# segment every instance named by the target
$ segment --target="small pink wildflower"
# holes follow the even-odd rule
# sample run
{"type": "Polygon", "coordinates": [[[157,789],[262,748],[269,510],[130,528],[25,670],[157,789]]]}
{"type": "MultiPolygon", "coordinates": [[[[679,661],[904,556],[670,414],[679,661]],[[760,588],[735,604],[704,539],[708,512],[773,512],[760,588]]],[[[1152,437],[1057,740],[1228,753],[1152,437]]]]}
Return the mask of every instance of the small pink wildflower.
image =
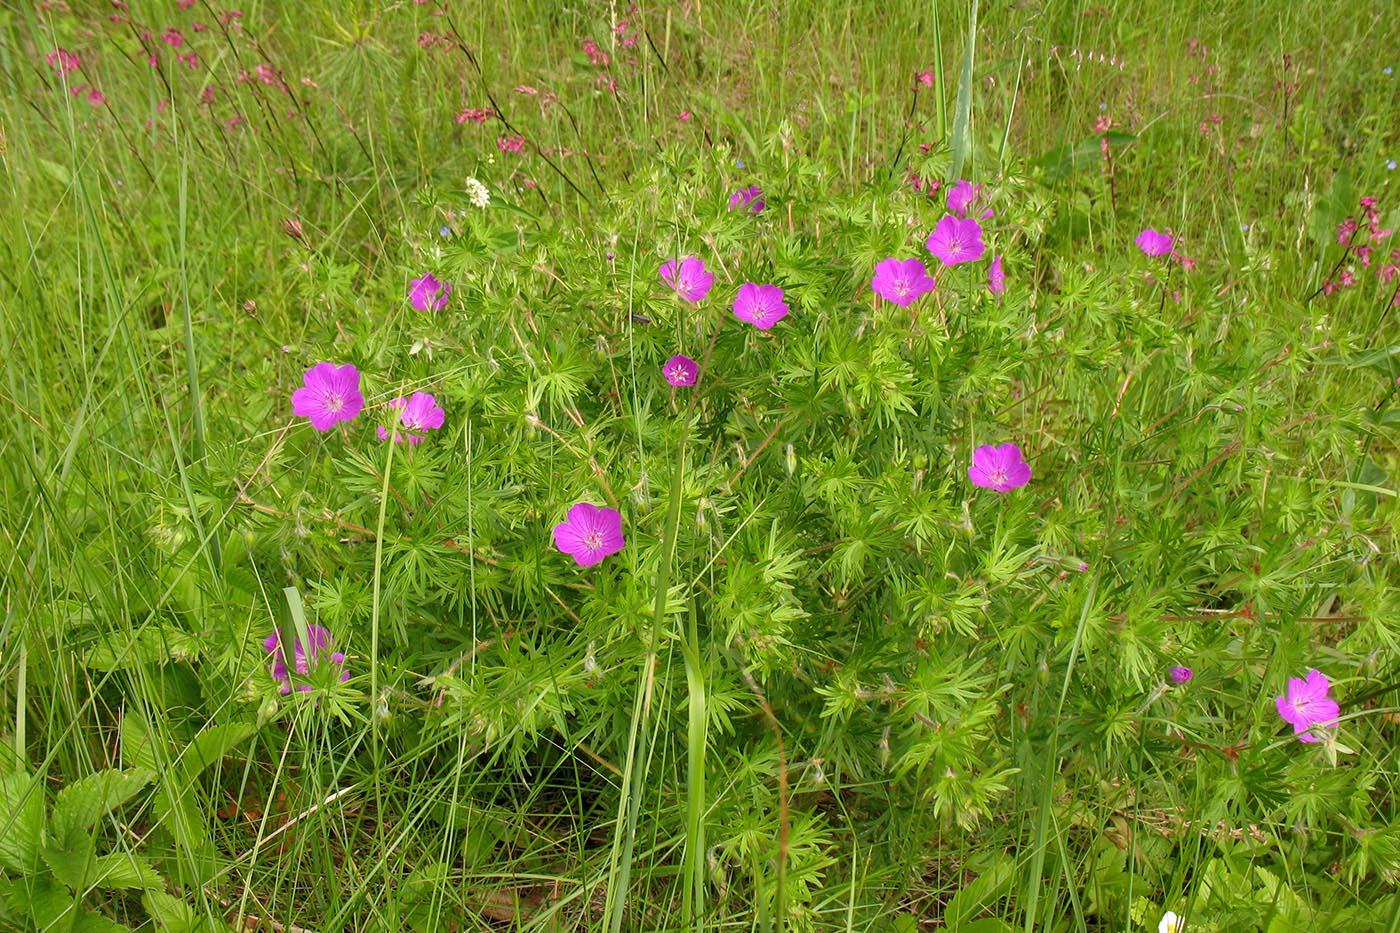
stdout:
{"type": "Polygon", "coordinates": [[[727,208],[731,211],[740,208],[752,213],[760,213],[766,205],[762,190],[759,186],[754,185],[734,192],[730,197],[727,208]]]}
{"type": "Polygon", "coordinates": [[[999,446],[984,445],[974,449],[972,466],[968,470],[970,479],[975,485],[1001,492],[1006,492],[1026,485],[1031,478],[1031,472],[1018,446],[1012,443],[1005,443],[999,446]]]}
{"type": "Polygon", "coordinates": [[[948,192],[947,201],[947,209],[956,214],[967,216],[971,209],[979,199],[983,190],[983,185],[974,185],[966,180],[960,178],[948,192]]]}
{"type": "Polygon", "coordinates": [[[759,284],[748,282],[739,287],[733,306],[733,311],[736,317],[762,330],[768,330],[789,313],[782,287],[770,284],[759,284]]]}
{"type": "Polygon", "coordinates": [[[927,87],[933,87],[935,82],[934,72],[930,69],[916,73],[916,81],[921,84],[927,87]]]}
{"type": "Polygon", "coordinates": [[[359,387],[360,373],[352,363],[338,367],[326,361],[311,367],[304,375],[304,387],[295,390],[292,395],[293,411],[295,415],[308,417],[316,431],[329,431],[337,422],[353,420],[363,408],[363,399],[359,387]]]}
{"type": "Polygon", "coordinates": [[[687,123],[691,121],[693,117],[692,111],[686,110],[682,110],[677,117],[680,122],[687,123]]]}
{"type": "Polygon", "coordinates": [[[906,308],[923,295],[934,288],[934,280],[929,276],[923,263],[917,259],[900,260],[893,258],[888,258],[878,263],[871,284],[872,290],[886,300],[906,308]]]}
{"type": "Polygon", "coordinates": [[[410,302],[417,310],[425,312],[442,310],[447,306],[449,294],[451,290],[450,284],[442,282],[430,273],[411,281],[409,296],[410,302]]]}
{"type": "Polygon", "coordinates": [[[989,269],[988,278],[988,289],[995,296],[999,297],[1003,295],[1005,288],[1005,275],[1002,264],[1002,257],[999,253],[994,258],[989,269]]]}
{"type": "Polygon", "coordinates": [[[498,149],[503,152],[518,153],[522,151],[526,139],[521,134],[513,134],[515,135],[499,137],[496,142],[498,149]]]}
{"type": "Polygon", "coordinates": [[[1161,256],[1171,254],[1173,247],[1173,239],[1169,233],[1160,233],[1152,228],[1146,228],[1138,236],[1135,242],[1143,253],[1151,257],[1161,256]]]}
{"type": "Polygon", "coordinates": [[[1340,709],[1338,703],[1329,696],[1330,680],[1316,669],[1310,669],[1305,678],[1289,678],[1286,693],[1276,698],[1276,706],[1280,716],[1293,727],[1300,741],[1309,743],[1322,741],[1315,728],[1337,728],[1340,709]]]}
{"type": "Polygon", "coordinates": [[[981,225],[973,218],[960,218],[950,214],[940,220],[926,242],[926,248],[946,266],[950,266],[980,259],[985,254],[985,245],[981,236],[981,225]]]}
{"type": "Polygon", "coordinates": [[[45,56],[45,62],[60,74],[67,74],[81,67],[81,60],[79,55],[58,47],[45,56]]]}
{"type": "MultiPolygon", "coordinates": [[[[406,440],[411,445],[416,445],[424,439],[427,431],[441,428],[445,419],[444,409],[436,405],[434,396],[427,393],[416,392],[409,398],[398,397],[392,400],[388,405],[398,412],[398,421],[405,431],[402,435],[397,429],[393,431],[393,443],[402,443],[406,440]]],[[[382,441],[389,440],[390,431],[380,424],[377,430],[378,437],[382,441]]]]}
{"type": "Polygon", "coordinates": [[[607,67],[611,60],[609,55],[601,49],[591,36],[585,39],[582,44],[582,49],[588,57],[591,64],[597,67],[607,67]]]}
{"type": "MultiPolygon", "coordinates": [[[[294,637],[294,669],[297,674],[306,675],[310,673],[312,663],[320,664],[324,658],[339,670],[338,680],[342,682],[349,681],[350,675],[344,668],[346,658],[344,654],[333,650],[333,640],[328,629],[320,625],[312,624],[307,626],[309,650],[303,645],[299,636],[294,637]]],[[[274,680],[280,683],[279,693],[285,695],[292,693],[291,674],[287,668],[281,642],[281,634],[278,630],[264,640],[264,648],[273,657],[269,669],[274,680]]],[[[298,684],[296,690],[309,693],[313,688],[306,684],[298,684]]]]}
{"type": "Polygon", "coordinates": [[[490,108],[465,108],[456,115],[455,119],[458,124],[469,122],[480,124],[491,118],[494,114],[490,108]]]}
{"type": "Polygon", "coordinates": [[[698,365],[696,361],[684,355],[678,354],[667,360],[663,368],[663,374],[670,385],[674,387],[687,387],[695,385],[698,375],[698,365]]]}
{"type": "Polygon", "coordinates": [[[699,302],[707,295],[713,284],[713,274],[706,271],[703,260],[693,257],[686,257],[679,260],[667,260],[659,269],[660,277],[683,298],[692,302],[699,302]]]}
{"type": "Polygon", "coordinates": [[[555,526],[553,535],[557,549],[573,557],[577,564],[584,567],[596,565],[608,556],[621,550],[626,543],[621,529],[621,515],[617,510],[606,507],[598,507],[586,502],[580,502],[570,508],[565,521],[555,526]]]}

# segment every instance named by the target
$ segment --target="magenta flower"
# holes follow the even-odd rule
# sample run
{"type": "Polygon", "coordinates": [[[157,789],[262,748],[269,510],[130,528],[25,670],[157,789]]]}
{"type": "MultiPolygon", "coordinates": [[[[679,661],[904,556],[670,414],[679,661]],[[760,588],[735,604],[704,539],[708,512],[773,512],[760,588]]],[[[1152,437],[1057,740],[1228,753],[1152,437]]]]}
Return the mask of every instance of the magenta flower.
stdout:
{"type": "Polygon", "coordinates": [[[687,387],[695,385],[698,375],[698,366],[695,360],[683,355],[678,354],[668,359],[663,368],[663,374],[670,385],[674,387],[687,387]]]}
{"type": "Polygon", "coordinates": [[[940,259],[945,266],[949,266],[981,259],[986,249],[981,237],[981,225],[974,219],[946,215],[938,223],[926,242],[927,249],[940,259]]]}
{"type": "Polygon", "coordinates": [[[975,448],[972,465],[969,469],[969,477],[975,485],[1001,492],[1007,492],[1027,484],[1031,478],[1030,468],[1025,462],[1018,446],[1012,443],[1006,443],[999,446],[986,445],[975,448]]]}
{"type": "Polygon", "coordinates": [[[1173,247],[1173,239],[1169,233],[1160,233],[1150,227],[1142,231],[1136,239],[1136,243],[1143,253],[1150,257],[1155,257],[1171,254],[1173,247]]]}
{"type": "Polygon", "coordinates": [[[703,260],[693,257],[686,257],[678,261],[670,259],[662,265],[659,271],[662,279],[682,297],[689,301],[698,303],[706,296],[713,284],[713,274],[706,271],[703,260]]]}
{"type": "MultiPolygon", "coordinates": [[[[439,429],[443,425],[445,416],[444,410],[436,405],[434,395],[416,392],[409,398],[397,397],[390,402],[389,406],[399,412],[398,423],[407,430],[403,435],[394,429],[393,437],[394,443],[402,443],[406,440],[411,445],[416,445],[422,441],[426,435],[426,431],[439,429]]],[[[389,440],[389,431],[381,424],[377,430],[380,441],[389,440]]]]}
{"type": "Polygon", "coordinates": [[[755,185],[735,191],[729,199],[728,208],[731,211],[741,207],[749,212],[758,213],[762,211],[766,204],[762,190],[759,186],[755,185]]]}
{"type": "Polygon", "coordinates": [[[65,49],[58,47],[46,54],[45,59],[46,64],[53,68],[60,74],[66,74],[81,67],[80,56],[65,49]]]}
{"type": "Polygon", "coordinates": [[[889,258],[877,264],[875,276],[871,280],[871,288],[883,298],[906,308],[924,294],[934,288],[934,280],[928,276],[924,264],[918,259],[899,260],[894,258],[889,258]]]}
{"type": "Polygon", "coordinates": [[[579,502],[569,509],[566,521],[555,526],[553,533],[556,546],[561,552],[571,555],[579,566],[591,566],[600,562],[606,557],[621,550],[625,543],[621,528],[621,514],[616,510],[605,507],[598,507],[586,502],[579,502]]]}
{"type": "Polygon", "coordinates": [[[336,422],[352,420],[362,409],[364,402],[359,387],[360,373],[352,363],[339,367],[326,361],[312,367],[304,375],[304,387],[295,390],[292,395],[294,415],[309,417],[314,428],[319,431],[328,431],[336,422]]]}
{"type": "MultiPolygon", "coordinates": [[[[312,624],[307,627],[307,635],[310,642],[310,652],[306,650],[298,636],[294,640],[294,667],[297,674],[306,675],[310,673],[312,662],[319,664],[326,659],[339,670],[338,681],[349,681],[350,673],[344,670],[345,654],[333,650],[333,641],[329,630],[323,626],[312,624]]],[[[286,665],[281,643],[281,634],[278,630],[264,640],[264,648],[273,657],[269,668],[273,678],[280,683],[279,693],[286,695],[292,692],[291,677],[286,665]]],[[[296,690],[309,693],[313,688],[306,684],[298,684],[296,690]]]]}
{"type": "Polygon", "coordinates": [[[1169,669],[1170,680],[1177,685],[1181,685],[1187,683],[1193,678],[1194,674],[1191,668],[1183,666],[1175,666],[1169,669]]]}
{"type": "Polygon", "coordinates": [[[1310,669],[1305,679],[1289,678],[1286,694],[1276,698],[1276,705],[1280,716],[1291,725],[1302,742],[1321,742],[1320,736],[1312,730],[1316,727],[1336,728],[1338,724],[1339,704],[1329,696],[1330,680],[1316,669],[1310,669]]]}
{"type": "Polygon", "coordinates": [[[445,308],[448,302],[448,296],[451,290],[450,284],[442,282],[430,273],[418,279],[412,280],[409,298],[412,304],[417,310],[425,312],[441,310],[445,308]]]}
{"type": "Polygon", "coordinates": [[[969,209],[975,204],[980,197],[983,189],[983,185],[974,185],[965,179],[959,179],[948,192],[947,201],[947,209],[955,214],[964,215],[969,214],[969,209]]]}
{"type": "Polygon", "coordinates": [[[993,295],[1000,297],[1005,291],[1005,275],[1002,264],[1002,256],[998,253],[991,264],[988,275],[988,288],[993,295]]]}
{"type": "Polygon", "coordinates": [[[750,282],[740,286],[733,305],[734,313],[739,319],[766,331],[790,312],[784,300],[783,288],[769,284],[756,284],[750,282]]]}

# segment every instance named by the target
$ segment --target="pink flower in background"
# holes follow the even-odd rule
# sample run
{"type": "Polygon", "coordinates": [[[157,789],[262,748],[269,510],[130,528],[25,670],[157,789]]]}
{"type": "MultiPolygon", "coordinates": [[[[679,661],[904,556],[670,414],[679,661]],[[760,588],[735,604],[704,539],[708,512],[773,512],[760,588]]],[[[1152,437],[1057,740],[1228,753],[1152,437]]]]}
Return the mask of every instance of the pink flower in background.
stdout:
{"type": "Polygon", "coordinates": [[[871,288],[884,299],[906,308],[923,295],[934,288],[934,280],[928,276],[924,264],[918,259],[899,260],[894,258],[888,258],[877,264],[875,275],[871,281],[871,288]]]}
{"type": "Polygon", "coordinates": [[[776,285],[766,284],[744,283],[738,290],[733,308],[736,317],[762,330],[768,330],[790,312],[785,302],[782,288],[776,285]]]}
{"type": "Polygon", "coordinates": [[[609,65],[610,61],[610,56],[600,48],[594,39],[590,36],[585,39],[582,44],[582,49],[588,57],[591,64],[597,67],[605,67],[609,65]]]}
{"type": "Polygon", "coordinates": [[[327,361],[315,365],[304,374],[304,387],[295,390],[292,397],[294,415],[308,417],[316,431],[328,431],[336,422],[352,420],[363,408],[363,399],[359,387],[360,373],[352,363],[339,367],[327,361]]]}
{"type": "Polygon", "coordinates": [[[1315,731],[1316,727],[1336,728],[1338,724],[1339,704],[1329,696],[1330,680],[1316,669],[1310,669],[1305,679],[1289,678],[1285,695],[1276,697],[1276,705],[1280,716],[1293,727],[1301,742],[1321,742],[1320,736],[1315,731]]]}
{"type": "MultiPolygon", "coordinates": [[[[402,443],[406,440],[411,445],[416,445],[424,439],[427,431],[441,429],[445,418],[444,410],[437,406],[433,395],[425,393],[416,392],[409,398],[398,397],[392,400],[388,405],[398,412],[400,425],[406,430],[402,435],[398,430],[394,430],[393,439],[395,443],[402,443]]],[[[389,440],[389,430],[382,425],[376,430],[380,441],[389,440]]]]}
{"type": "Polygon", "coordinates": [[[690,122],[693,116],[692,112],[688,110],[682,110],[678,115],[679,120],[686,123],[690,122]]]}
{"type": "Polygon", "coordinates": [[[983,190],[983,185],[974,185],[965,179],[959,179],[948,192],[947,201],[948,210],[956,214],[965,216],[980,197],[983,190]]]}
{"type": "Polygon", "coordinates": [[[598,507],[586,502],[579,502],[569,509],[566,521],[555,526],[553,533],[556,546],[561,552],[571,555],[579,566],[591,566],[600,562],[606,557],[621,550],[625,543],[621,528],[621,514],[616,510],[605,507],[598,507]]]}
{"type": "Polygon", "coordinates": [[[1173,240],[1170,234],[1157,232],[1154,228],[1146,228],[1138,236],[1135,242],[1143,253],[1151,257],[1161,256],[1171,254],[1173,247],[1173,240]]]}
{"type": "Polygon", "coordinates": [[[974,219],[945,215],[938,223],[926,242],[926,247],[947,266],[978,260],[984,255],[985,245],[981,236],[981,225],[974,219]]]}
{"type": "Polygon", "coordinates": [[[933,87],[935,82],[934,72],[931,69],[916,73],[916,80],[921,84],[927,87],[933,87]]]}
{"type": "Polygon", "coordinates": [[[418,310],[424,312],[442,310],[447,306],[449,294],[451,290],[450,284],[443,283],[430,273],[418,279],[412,280],[409,295],[410,302],[418,310]]]}
{"type": "MultiPolygon", "coordinates": [[[[340,673],[338,679],[342,682],[348,681],[351,675],[344,670],[345,654],[333,650],[333,640],[328,628],[313,624],[307,627],[309,650],[303,645],[299,636],[294,638],[294,667],[296,674],[309,675],[313,661],[318,665],[324,660],[336,666],[340,673]]],[[[269,668],[274,680],[280,683],[279,693],[286,695],[292,692],[291,678],[282,648],[280,630],[264,640],[264,648],[273,657],[269,668]]],[[[306,684],[299,684],[296,690],[309,693],[313,688],[306,684]]]]}
{"type": "Polygon", "coordinates": [[[1191,668],[1183,666],[1175,666],[1169,669],[1170,680],[1175,684],[1180,685],[1187,683],[1193,678],[1194,674],[1191,668]]]}
{"type": "Polygon", "coordinates": [[[766,205],[762,190],[759,186],[755,185],[746,188],[740,189],[732,194],[728,203],[728,209],[732,211],[740,207],[752,213],[760,213],[766,205]]]}
{"type": "Polygon", "coordinates": [[[999,297],[1005,292],[1005,275],[1002,264],[1002,257],[999,253],[994,258],[989,269],[988,278],[988,288],[992,294],[999,297]]]}
{"type": "Polygon", "coordinates": [[[60,74],[67,74],[81,67],[81,57],[60,47],[53,50],[45,56],[45,62],[60,74]]]}
{"type": "Polygon", "coordinates": [[[489,108],[465,108],[456,115],[455,120],[458,124],[462,124],[466,122],[471,122],[479,124],[483,123],[494,115],[493,111],[489,108]]]}
{"type": "Polygon", "coordinates": [[[515,153],[521,152],[525,142],[525,138],[521,135],[515,134],[511,136],[498,137],[496,143],[499,150],[504,152],[515,153]]]}
{"type": "Polygon", "coordinates": [[[682,297],[691,302],[699,302],[706,296],[713,284],[713,274],[706,271],[703,260],[693,257],[686,257],[678,261],[669,260],[662,264],[659,271],[661,278],[682,297]]]}
{"type": "Polygon", "coordinates": [[[674,387],[687,387],[695,385],[698,375],[698,366],[696,361],[684,355],[677,354],[667,360],[663,368],[663,374],[670,385],[674,387]]]}
{"type": "Polygon", "coordinates": [[[973,462],[968,472],[971,480],[975,485],[1001,492],[1006,492],[1026,485],[1031,478],[1031,472],[1018,446],[1012,443],[1006,443],[999,446],[984,445],[976,448],[973,455],[973,462]]]}

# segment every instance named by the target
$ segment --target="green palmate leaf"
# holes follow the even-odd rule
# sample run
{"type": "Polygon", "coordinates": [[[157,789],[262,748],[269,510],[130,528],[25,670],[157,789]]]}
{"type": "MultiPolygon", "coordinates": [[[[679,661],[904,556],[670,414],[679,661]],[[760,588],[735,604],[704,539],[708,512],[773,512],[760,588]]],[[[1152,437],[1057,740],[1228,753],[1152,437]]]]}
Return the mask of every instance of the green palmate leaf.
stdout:
{"type": "Polygon", "coordinates": [[[96,842],[92,832],[80,826],[69,826],[60,832],[50,831],[41,849],[42,858],[54,877],[73,891],[80,893],[89,888],[96,857],[96,842]]]}
{"type": "Polygon", "coordinates": [[[22,875],[33,873],[38,867],[40,846],[44,822],[45,803],[43,786],[23,772],[0,775],[0,864],[22,875]]]}
{"type": "Polygon", "coordinates": [[[113,853],[97,857],[93,864],[92,884],[100,888],[123,889],[153,889],[162,888],[165,884],[164,878],[145,860],[131,853],[113,853]]]}
{"type": "Polygon", "coordinates": [[[142,895],[142,903],[158,929],[165,933],[193,933],[207,929],[207,924],[203,923],[192,908],[183,900],[163,891],[149,890],[142,895]]]}

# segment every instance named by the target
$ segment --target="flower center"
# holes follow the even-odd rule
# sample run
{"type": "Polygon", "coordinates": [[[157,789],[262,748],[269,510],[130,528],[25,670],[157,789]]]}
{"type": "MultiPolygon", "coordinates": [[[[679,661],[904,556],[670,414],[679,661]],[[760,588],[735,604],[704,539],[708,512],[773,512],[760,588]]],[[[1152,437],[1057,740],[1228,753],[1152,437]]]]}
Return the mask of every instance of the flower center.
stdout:
{"type": "Polygon", "coordinates": [[[584,534],[583,538],[583,542],[586,548],[590,550],[598,550],[602,548],[603,544],[603,536],[601,531],[594,529],[584,534]]]}
{"type": "Polygon", "coordinates": [[[1006,468],[1002,467],[998,467],[991,470],[989,474],[990,481],[995,485],[1006,485],[1008,476],[1006,468]]]}
{"type": "Polygon", "coordinates": [[[894,282],[894,293],[901,297],[907,296],[911,290],[911,283],[906,280],[901,279],[894,282]]]}
{"type": "Polygon", "coordinates": [[[338,393],[330,392],[325,395],[324,406],[325,410],[333,414],[338,412],[344,407],[345,399],[338,393]]]}
{"type": "Polygon", "coordinates": [[[949,239],[947,246],[947,251],[950,256],[957,256],[963,251],[964,247],[960,237],[955,235],[949,239]]]}

